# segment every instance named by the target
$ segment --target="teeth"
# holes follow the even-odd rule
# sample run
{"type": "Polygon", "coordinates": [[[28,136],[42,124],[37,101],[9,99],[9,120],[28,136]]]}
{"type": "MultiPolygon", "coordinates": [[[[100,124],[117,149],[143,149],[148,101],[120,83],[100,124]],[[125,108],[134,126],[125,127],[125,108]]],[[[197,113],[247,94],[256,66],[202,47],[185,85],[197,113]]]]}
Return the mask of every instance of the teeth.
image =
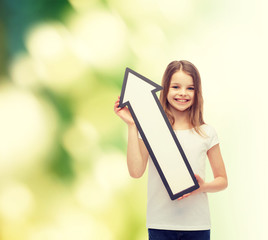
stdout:
{"type": "Polygon", "coordinates": [[[176,99],[176,101],[181,102],[187,102],[189,100],[184,100],[176,99]]]}

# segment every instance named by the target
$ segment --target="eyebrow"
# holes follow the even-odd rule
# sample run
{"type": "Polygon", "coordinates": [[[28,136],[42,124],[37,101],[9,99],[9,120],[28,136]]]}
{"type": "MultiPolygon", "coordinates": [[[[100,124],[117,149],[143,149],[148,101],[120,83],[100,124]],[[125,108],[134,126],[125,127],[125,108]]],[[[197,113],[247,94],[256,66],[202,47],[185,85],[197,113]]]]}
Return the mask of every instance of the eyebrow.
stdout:
{"type": "MultiPolygon", "coordinates": [[[[180,83],[176,82],[170,82],[170,85],[182,85],[180,83]]],[[[192,85],[187,85],[187,87],[194,87],[194,84],[190,84],[192,85]]]]}

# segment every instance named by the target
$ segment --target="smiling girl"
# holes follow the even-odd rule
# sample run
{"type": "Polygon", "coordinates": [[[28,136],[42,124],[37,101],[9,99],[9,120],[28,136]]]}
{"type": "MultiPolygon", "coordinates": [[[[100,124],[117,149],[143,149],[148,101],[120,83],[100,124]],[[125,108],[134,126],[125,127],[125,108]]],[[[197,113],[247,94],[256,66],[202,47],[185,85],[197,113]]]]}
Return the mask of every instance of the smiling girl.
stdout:
{"type": "Polygon", "coordinates": [[[191,193],[185,195],[174,201],[170,200],[169,196],[142,140],[139,136],[137,128],[127,107],[119,108],[119,99],[115,102],[114,110],[117,115],[127,123],[128,127],[127,163],[130,175],[135,178],[141,178],[149,161],[148,180],[147,219],[147,225],[149,236],[149,240],[177,240],[181,239],[202,240],[209,240],[211,227],[207,193],[220,191],[227,187],[227,177],[216,131],[212,126],[205,124],[203,117],[203,101],[200,76],[196,67],[192,63],[185,61],[174,61],[169,64],[166,69],[162,79],[162,83],[163,89],[160,94],[160,101],[165,112],[183,149],[199,183],[200,187],[191,193]],[[214,177],[213,181],[209,182],[205,182],[205,167],[207,158],[208,158],[214,177]]]}

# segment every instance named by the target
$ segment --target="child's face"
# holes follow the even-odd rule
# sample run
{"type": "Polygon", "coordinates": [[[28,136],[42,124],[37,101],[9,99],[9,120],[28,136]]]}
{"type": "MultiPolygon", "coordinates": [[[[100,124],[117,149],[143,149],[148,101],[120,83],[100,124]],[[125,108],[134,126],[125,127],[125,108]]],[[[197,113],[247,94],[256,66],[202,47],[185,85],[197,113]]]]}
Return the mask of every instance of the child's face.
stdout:
{"type": "Polygon", "coordinates": [[[194,101],[194,93],[195,93],[193,80],[191,76],[187,74],[182,71],[177,71],[179,72],[176,72],[172,75],[168,93],[167,95],[167,99],[170,105],[171,109],[181,111],[183,112],[193,105],[194,101]]]}

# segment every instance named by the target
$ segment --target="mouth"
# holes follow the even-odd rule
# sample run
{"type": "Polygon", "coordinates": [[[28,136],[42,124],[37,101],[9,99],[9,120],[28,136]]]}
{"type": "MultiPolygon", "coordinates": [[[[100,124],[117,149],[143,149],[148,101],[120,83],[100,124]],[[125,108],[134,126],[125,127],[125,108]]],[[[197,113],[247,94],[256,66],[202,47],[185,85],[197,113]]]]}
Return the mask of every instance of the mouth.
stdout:
{"type": "Polygon", "coordinates": [[[186,99],[183,99],[175,98],[174,100],[177,102],[181,103],[185,103],[191,100],[186,99]]]}

